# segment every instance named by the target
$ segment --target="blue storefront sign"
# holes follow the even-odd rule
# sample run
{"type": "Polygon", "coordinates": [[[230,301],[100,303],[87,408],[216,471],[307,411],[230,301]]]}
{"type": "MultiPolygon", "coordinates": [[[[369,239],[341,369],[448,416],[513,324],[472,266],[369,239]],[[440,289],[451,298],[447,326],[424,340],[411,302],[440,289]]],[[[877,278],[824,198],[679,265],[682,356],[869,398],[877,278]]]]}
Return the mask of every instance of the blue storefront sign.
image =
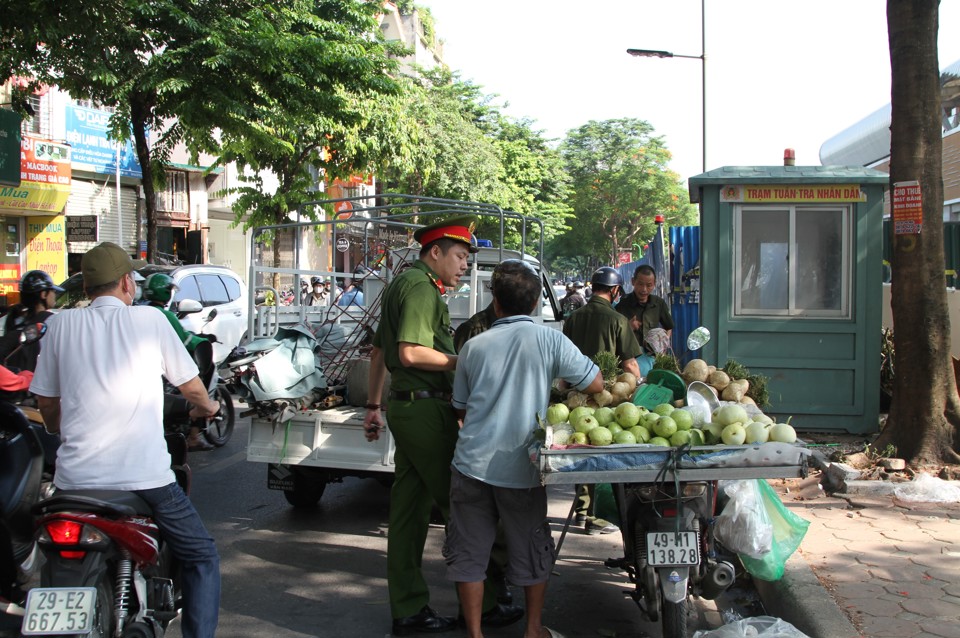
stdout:
{"type": "MultiPolygon", "coordinates": [[[[73,169],[106,174],[115,174],[117,169],[117,143],[108,138],[109,125],[111,114],[106,111],[69,104],[66,108],[66,139],[72,148],[73,169]]],[[[126,144],[120,148],[119,155],[120,175],[127,177],[142,178],[142,172],[131,140],[127,140],[126,144]]]]}

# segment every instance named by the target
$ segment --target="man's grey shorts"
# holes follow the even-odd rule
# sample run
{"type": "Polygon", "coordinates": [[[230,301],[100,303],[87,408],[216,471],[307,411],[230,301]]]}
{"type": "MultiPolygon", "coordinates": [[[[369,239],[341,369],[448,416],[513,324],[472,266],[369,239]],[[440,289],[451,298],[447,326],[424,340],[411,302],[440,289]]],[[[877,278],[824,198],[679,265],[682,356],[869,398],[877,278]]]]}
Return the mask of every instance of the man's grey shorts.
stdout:
{"type": "Polygon", "coordinates": [[[450,517],[443,552],[448,566],[447,579],[457,582],[479,582],[485,579],[491,551],[497,531],[497,522],[502,520],[508,558],[506,569],[506,579],[515,586],[522,586],[538,584],[548,580],[555,558],[555,547],[546,518],[547,512],[546,487],[517,489],[497,487],[463,475],[452,467],[450,503],[450,517]]]}

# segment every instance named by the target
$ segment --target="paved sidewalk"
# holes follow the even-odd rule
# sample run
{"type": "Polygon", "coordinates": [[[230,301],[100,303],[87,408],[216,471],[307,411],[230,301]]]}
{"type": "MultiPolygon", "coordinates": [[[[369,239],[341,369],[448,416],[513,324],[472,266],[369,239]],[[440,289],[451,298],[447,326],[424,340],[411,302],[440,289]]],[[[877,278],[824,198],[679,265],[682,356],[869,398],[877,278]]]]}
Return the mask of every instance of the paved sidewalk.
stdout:
{"type": "Polygon", "coordinates": [[[915,637],[960,638],[960,504],[905,502],[881,491],[881,485],[862,494],[825,496],[818,487],[816,475],[802,481],[771,481],[788,507],[811,523],[799,551],[789,560],[784,578],[778,583],[761,584],[761,594],[770,614],[780,616],[813,638],[884,637],[910,638],[915,637]],[[843,615],[830,608],[831,599],[843,615]]]}

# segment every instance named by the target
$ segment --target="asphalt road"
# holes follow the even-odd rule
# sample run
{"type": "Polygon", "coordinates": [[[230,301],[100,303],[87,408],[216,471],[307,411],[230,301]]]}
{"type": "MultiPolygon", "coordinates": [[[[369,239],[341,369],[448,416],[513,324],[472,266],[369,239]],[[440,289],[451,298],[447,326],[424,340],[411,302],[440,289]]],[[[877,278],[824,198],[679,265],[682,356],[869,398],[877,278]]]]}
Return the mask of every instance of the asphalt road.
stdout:
{"type": "MultiPolygon", "coordinates": [[[[240,420],[232,440],[223,448],[190,456],[193,475],[192,497],[221,551],[223,588],[218,635],[234,638],[353,637],[388,637],[391,623],[385,574],[389,490],[375,480],[348,479],[342,483],[329,485],[318,507],[298,510],[289,506],[281,492],[266,489],[267,465],[246,461],[247,420],[240,420]]],[[[566,536],[549,586],[543,622],[568,637],[644,638],[661,636],[659,625],[643,621],[639,610],[627,593],[631,586],[624,572],[603,567],[604,558],[622,556],[618,535],[589,536],[574,528],[566,536]]],[[[458,607],[453,586],[445,578],[440,550],[444,531],[438,526],[431,528],[423,564],[432,588],[432,606],[442,614],[455,615],[458,607]]],[[[691,631],[719,627],[724,621],[715,603],[696,600],[691,617],[691,631]]],[[[550,517],[558,540],[572,497],[571,489],[551,488],[550,517]]],[[[750,597],[752,592],[737,592],[734,597],[721,599],[720,606],[745,613],[737,597],[750,597]]],[[[491,636],[523,636],[523,623],[487,633],[491,636]]],[[[171,638],[181,637],[176,620],[166,634],[171,638]]],[[[514,590],[516,601],[522,602],[522,591],[514,590]]],[[[463,636],[463,632],[450,632],[449,637],[463,636]]]]}

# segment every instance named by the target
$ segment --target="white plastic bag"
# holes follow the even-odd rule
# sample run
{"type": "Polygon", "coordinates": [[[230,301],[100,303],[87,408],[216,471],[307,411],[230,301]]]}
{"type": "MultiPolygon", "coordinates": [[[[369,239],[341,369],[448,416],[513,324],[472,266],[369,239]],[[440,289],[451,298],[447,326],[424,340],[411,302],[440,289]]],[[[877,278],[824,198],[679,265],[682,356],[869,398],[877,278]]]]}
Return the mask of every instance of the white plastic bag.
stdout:
{"type": "Polygon", "coordinates": [[[716,537],[724,547],[736,553],[760,559],[771,550],[773,537],[773,528],[757,486],[755,479],[723,481],[723,489],[730,499],[716,520],[715,527],[716,537]]]}
{"type": "Polygon", "coordinates": [[[960,502],[960,487],[926,473],[919,473],[912,482],[898,484],[894,489],[894,495],[902,501],[938,503],[951,502],[960,502]]]}
{"type": "Polygon", "coordinates": [[[722,627],[712,630],[701,630],[694,633],[693,638],[810,638],[789,623],[779,618],[768,616],[759,616],[740,620],[727,624],[722,627]]]}

